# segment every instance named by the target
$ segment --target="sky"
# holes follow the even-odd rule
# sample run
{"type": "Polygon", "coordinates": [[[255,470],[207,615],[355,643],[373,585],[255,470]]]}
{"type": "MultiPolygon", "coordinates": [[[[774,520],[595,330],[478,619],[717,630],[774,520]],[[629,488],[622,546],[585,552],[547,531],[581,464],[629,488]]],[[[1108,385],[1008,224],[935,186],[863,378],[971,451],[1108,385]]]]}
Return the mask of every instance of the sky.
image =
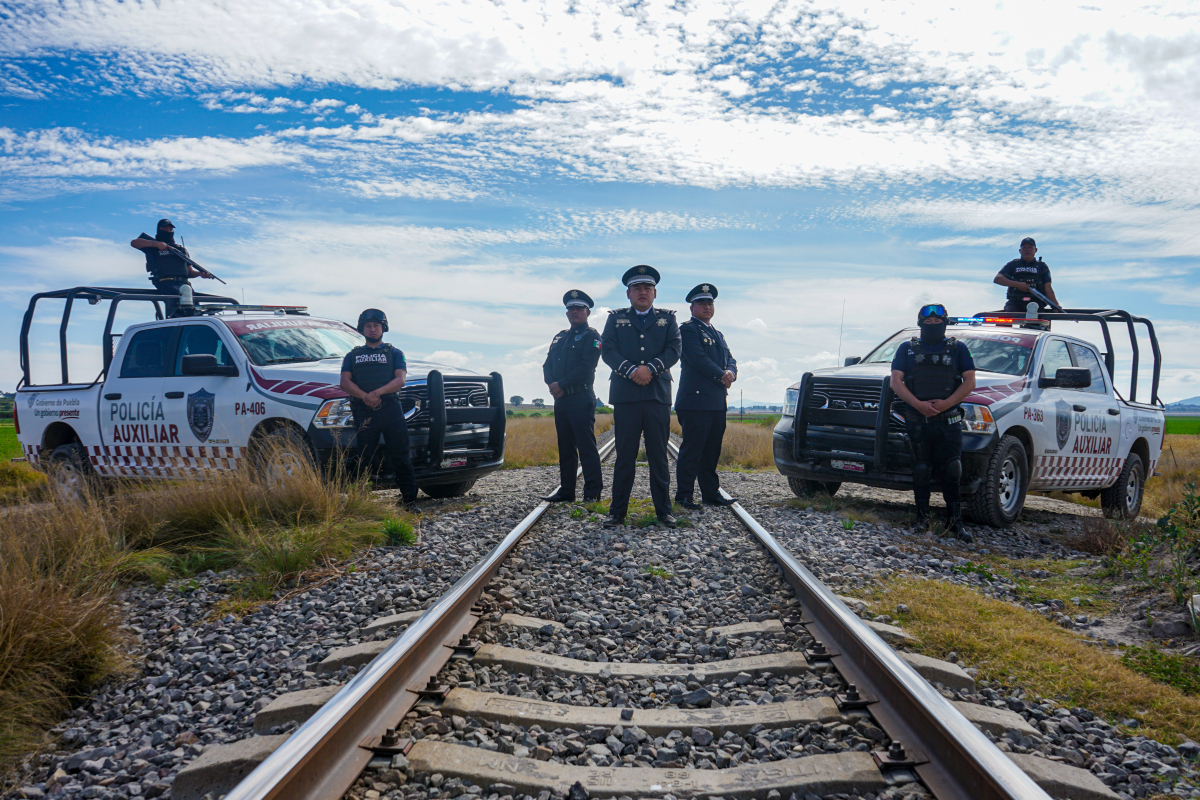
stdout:
{"type": "MultiPolygon", "coordinates": [[[[925,2],[462,0],[260,0],[254,3],[205,0],[0,0],[0,388],[17,386],[19,322],[32,292],[80,285],[150,287],[133,238],[168,216],[196,259],[229,283],[195,282],[251,303],[308,305],[314,314],[353,321],[364,306],[384,308],[392,324],[389,339],[411,356],[505,376],[506,394],[548,398],[540,369],[551,337],[565,326],[561,297],[580,288],[597,300],[591,323],[600,330],[608,309],[628,305],[619,278],[630,265],[651,264],[662,273],[657,304],[688,318],[685,294],[702,281],[719,288],[716,318],[740,366],[733,400],[777,403],[803,372],[861,354],[913,321],[919,304],[936,300],[961,315],[1001,307],[1004,292],[991,281],[1025,236],[1035,236],[1061,303],[1072,308],[1121,308],[1153,320],[1164,353],[1160,396],[1167,402],[1200,395],[1200,134],[1200,7],[1193,3],[925,2]]],[[[36,367],[58,369],[51,349],[59,321],[50,309],[34,321],[36,367]]],[[[71,344],[84,372],[99,350],[95,333],[82,324],[71,344]]],[[[607,397],[607,374],[600,370],[597,391],[607,397]]]]}

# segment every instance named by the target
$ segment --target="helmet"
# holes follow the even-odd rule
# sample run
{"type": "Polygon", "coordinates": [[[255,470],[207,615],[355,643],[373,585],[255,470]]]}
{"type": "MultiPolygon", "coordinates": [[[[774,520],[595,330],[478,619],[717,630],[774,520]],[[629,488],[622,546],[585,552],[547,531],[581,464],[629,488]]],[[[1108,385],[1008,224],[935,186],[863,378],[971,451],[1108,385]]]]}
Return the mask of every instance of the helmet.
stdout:
{"type": "Polygon", "coordinates": [[[389,328],[386,316],[380,309],[370,308],[363,311],[359,317],[357,327],[358,332],[362,333],[366,323],[370,321],[375,321],[381,323],[384,333],[388,332],[389,328]]]}
{"type": "Polygon", "coordinates": [[[923,306],[919,309],[916,322],[920,323],[927,317],[935,317],[943,319],[948,319],[947,311],[944,305],[936,303],[931,303],[923,306]]]}

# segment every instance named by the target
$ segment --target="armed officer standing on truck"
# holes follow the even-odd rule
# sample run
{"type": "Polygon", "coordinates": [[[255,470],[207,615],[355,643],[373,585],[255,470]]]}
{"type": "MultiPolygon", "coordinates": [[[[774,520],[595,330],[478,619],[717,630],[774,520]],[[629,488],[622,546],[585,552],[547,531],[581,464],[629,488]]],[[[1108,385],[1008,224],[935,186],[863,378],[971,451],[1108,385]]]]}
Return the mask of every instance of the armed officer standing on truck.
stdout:
{"type": "Polygon", "coordinates": [[[1048,266],[1039,258],[1035,260],[1037,249],[1035,240],[1031,237],[1026,237],[1021,241],[1019,249],[1020,257],[1007,263],[994,278],[994,283],[1008,288],[1006,303],[1003,310],[1007,312],[1025,312],[1029,302],[1037,302],[1040,311],[1045,311],[1046,305],[1029,294],[1030,287],[1043,294],[1057,305],[1061,306],[1057,299],[1051,284],[1051,275],[1048,266]]]}
{"type": "Polygon", "coordinates": [[[728,390],[737,378],[737,365],[723,336],[712,324],[718,290],[712,284],[699,284],[685,297],[691,308],[692,319],[679,325],[682,346],[680,383],[675,404],[676,414],[682,428],[682,443],[677,461],[676,502],[691,510],[700,508],[693,495],[695,483],[699,482],[702,502],[711,505],[731,505],[737,501],[721,498],[717,470],[726,424],[728,390]]]}
{"type": "Polygon", "coordinates": [[[190,286],[189,279],[203,275],[170,249],[174,248],[186,255],[190,255],[184,246],[175,242],[174,235],[175,228],[169,219],[161,219],[158,223],[154,239],[138,238],[131,241],[131,246],[142,251],[146,259],[146,269],[157,292],[164,295],[165,314],[166,318],[174,317],[178,311],[179,303],[178,297],[182,286],[186,285],[190,286]]]}
{"type": "Polygon", "coordinates": [[[917,516],[916,527],[918,531],[928,530],[932,476],[938,475],[947,509],[946,529],[964,542],[973,540],[962,523],[960,486],[962,474],[962,412],[960,404],[975,388],[975,363],[965,344],[945,335],[948,317],[945,307],[939,303],[922,306],[918,313],[920,336],[899,345],[892,362],[890,386],[893,392],[907,404],[906,423],[914,458],[913,489],[917,516]]]}
{"type": "Polygon", "coordinates": [[[632,306],[611,311],[603,330],[601,356],[611,370],[609,400],[614,409],[616,461],[613,476],[612,501],[605,527],[615,527],[624,524],[634,480],[640,440],[644,434],[651,492],[658,521],[668,528],[675,528],[678,522],[671,513],[669,468],[667,458],[667,443],[669,439],[672,368],[680,359],[681,339],[674,311],[653,308],[660,275],[652,266],[639,265],[627,270],[622,279],[632,306]]]}
{"type": "Polygon", "coordinates": [[[544,379],[554,400],[554,417],[560,460],[560,489],[543,499],[550,502],[575,501],[576,474],[577,464],[582,464],[584,479],[583,502],[599,501],[603,485],[602,470],[595,437],[595,417],[596,401],[593,386],[600,353],[601,342],[599,333],[587,324],[594,301],[581,290],[570,290],[562,297],[570,329],[559,332],[552,341],[543,368],[544,379]]]}
{"type": "Polygon", "coordinates": [[[417,497],[418,488],[411,460],[407,427],[398,391],[404,387],[407,373],[406,361],[402,351],[381,340],[388,329],[387,316],[379,309],[369,308],[360,313],[357,329],[366,339],[366,343],[353,349],[343,357],[340,386],[351,397],[351,408],[355,419],[358,466],[360,475],[372,466],[378,446],[380,434],[384,436],[386,453],[392,462],[404,507],[410,507],[417,497]]]}

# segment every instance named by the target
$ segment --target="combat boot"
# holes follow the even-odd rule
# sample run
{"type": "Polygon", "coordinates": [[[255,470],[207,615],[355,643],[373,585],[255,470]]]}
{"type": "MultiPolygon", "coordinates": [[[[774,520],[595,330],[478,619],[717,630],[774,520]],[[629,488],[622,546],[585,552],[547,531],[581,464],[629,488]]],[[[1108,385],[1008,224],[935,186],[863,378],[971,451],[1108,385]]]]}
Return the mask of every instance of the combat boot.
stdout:
{"type": "Polygon", "coordinates": [[[930,512],[928,502],[925,503],[918,503],[916,509],[916,519],[913,526],[914,532],[919,533],[929,532],[930,512]]]}
{"type": "Polygon", "coordinates": [[[948,533],[965,542],[972,542],[974,538],[966,529],[962,521],[961,506],[961,502],[948,503],[947,510],[947,514],[946,529],[948,533]]]}

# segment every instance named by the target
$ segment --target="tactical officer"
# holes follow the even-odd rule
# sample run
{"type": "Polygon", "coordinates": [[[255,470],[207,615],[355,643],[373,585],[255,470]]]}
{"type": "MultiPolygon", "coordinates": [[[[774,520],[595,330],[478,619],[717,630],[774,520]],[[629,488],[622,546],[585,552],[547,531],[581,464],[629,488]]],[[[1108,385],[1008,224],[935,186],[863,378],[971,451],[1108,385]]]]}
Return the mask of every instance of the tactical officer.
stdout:
{"type": "Polygon", "coordinates": [[[667,443],[669,438],[672,368],[679,360],[681,349],[680,332],[673,311],[653,308],[660,274],[651,266],[638,264],[621,277],[632,306],[611,311],[603,330],[601,355],[606,364],[611,367],[609,400],[614,409],[616,462],[614,466],[612,500],[605,528],[624,524],[635,475],[639,442],[644,434],[647,459],[649,464],[651,493],[659,523],[674,529],[677,523],[671,512],[667,443]]]}
{"type": "Polygon", "coordinates": [[[381,433],[385,439],[386,451],[392,462],[404,506],[410,506],[416,500],[418,489],[411,461],[407,428],[398,392],[404,387],[407,371],[406,361],[402,351],[381,340],[388,329],[387,318],[381,310],[370,308],[360,314],[357,329],[366,339],[366,343],[351,350],[343,359],[340,386],[351,397],[351,406],[357,426],[356,441],[360,474],[372,466],[381,433]]]}
{"type": "Polygon", "coordinates": [[[710,284],[700,284],[687,293],[686,300],[690,303],[692,318],[679,326],[682,346],[680,382],[675,404],[676,415],[682,428],[682,444],[679,450],[675,500],[686,508],[699,509],[693,494],[695,483],[699,480],[702,502],[713,505],[730,505],[737,501],[721,498],[717,469],[726,423],[728,390],[737,377],[737,365],[722,334],[711,325],[718,289],[710,284]]]}
{"type": "Polygon", "coordinates": [[[1035,260],[1037,249],[1035,241],[1032,237],[1026,237],[1021,241],[1019,249],[1020,257],[1007,263],[994,278],[994,283],[1008,288],[1007,301],[1003,309],[1007,312],[1026,312],[1029,301],[1038,303],[1039,311],[1045,311],[1046,305],[1028,294],[1030,288],[1040,292],[1060,307],[1051,283],[1051,275],[1048,266],[1039,258],[1035,260]]]}
{"type": "Polygon", "coordinates": [[[962,524],[960,488],[963,414],[959,403],[975,389],[975,364],[965,344],[945,335],[948,317],[945,307],[939,303],[922,306],[917,315],[921,335],[899,345],[891,365],[891,389],[907,404],[906,421],[914,458],[913,488],[917,514],[916,530],[928,530],[931,477],[936,472],[939,476],[943,495],[947,508],[947,530],[965,541],[973,540],[962,524]]]}
{"type": "Polygon", "coordinates": [[[576,463],[582,464],[584,477],[583,501],[588,502],[599,500],[603,486],[601,464],[595,438],[595,415],[596,401],[593,385],[600,354],[600,334],[587,324],[594,302],[587,294],[579,290],[570,290],[563,298],[570,329],[559,332],[552,341],[543,368],[544,379],[554,400],[554,416],[560,459],[560,489],[543,499],[552,502],[575,501],[576,463]]]}
{"type": "Polygon", "coordinates": [[[189,279],[203,275],[172,250],[172,248],[190,256],[186,248],[174,240],[174,227],[169,219],[161,219],[158,223],[154,239],[137,238],[131,241],[131,246],[142,251],[146,259],[146,269],[157,292],[164,295],[165,314],[168,319],[175,316],[178,310],[179,302],[178,298],[182,286],[186,285],[190,286],[189,279]]]}

